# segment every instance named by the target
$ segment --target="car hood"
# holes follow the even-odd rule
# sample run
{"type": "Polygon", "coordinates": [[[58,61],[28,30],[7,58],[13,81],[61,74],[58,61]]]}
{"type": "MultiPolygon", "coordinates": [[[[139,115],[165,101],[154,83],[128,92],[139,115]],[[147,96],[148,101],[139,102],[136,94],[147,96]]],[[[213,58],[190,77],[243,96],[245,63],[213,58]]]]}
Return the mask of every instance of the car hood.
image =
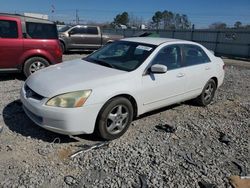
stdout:
{"type": "MultiPolygon", "coordinates": [[[[103,66],[85,61],[81,59],[74,60],[55,65],[49,67],[39,71],[33,74],[27,79],[26,83],[32,90],[41,95],[45,97],[52,97],[56,95],[73,91],[89,89],[93,89],[99,85],[107,84],[109,82],[115,78],[113,77],[120,77],[121,74],[126,74],[127,72],[103,66]]],[[[120,79],[115,79],[116,80],[120,79]]]]}

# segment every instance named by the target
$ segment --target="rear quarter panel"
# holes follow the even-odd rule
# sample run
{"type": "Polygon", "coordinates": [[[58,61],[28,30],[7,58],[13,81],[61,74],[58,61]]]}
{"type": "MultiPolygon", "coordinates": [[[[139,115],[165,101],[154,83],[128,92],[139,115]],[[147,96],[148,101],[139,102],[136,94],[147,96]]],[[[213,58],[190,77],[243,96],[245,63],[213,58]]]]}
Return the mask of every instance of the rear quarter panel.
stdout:
{"type": "Polygon", "coordinates": [[[52,64],[60,63],[62,60],[62,53],[60,49],[59,42],[59,40],[55,40],[37,39],[24,39],[23,41],[24,51],[23,55],[20,58],[20,63],[24,63],[25,61],[26,60],[31,57],[38,56],[44,57],[46,59],[52,64]]]}
{"type": "Polygon", "coordinates": [[[218,86],[219,88],[222,84],[224,80],[225,73],[224,68],[224,64],[223,60],[219,57],[217,57],[210,51],[204,47],[203,48],[204,50],[207,54],[211,60],[213,65],[213,73],[214,77],[216,77],[218,81],[218,86]]]}

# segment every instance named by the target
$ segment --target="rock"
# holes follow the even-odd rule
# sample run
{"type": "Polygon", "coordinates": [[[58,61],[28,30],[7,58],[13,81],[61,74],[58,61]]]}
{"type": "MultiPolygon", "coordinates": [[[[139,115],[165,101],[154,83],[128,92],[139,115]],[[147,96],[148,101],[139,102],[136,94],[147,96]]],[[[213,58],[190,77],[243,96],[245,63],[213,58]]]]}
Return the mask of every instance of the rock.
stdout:
{"type": "Polygon", "coordinates": [[[227,145],[229,145],[229,144],[231,141],[231,137],[230,137],[224,133],[220,132],[220,134],[219,141],[227,145]]]}
{"type": "Polygon", "coordinates": [[[77,184],[77,182],[76,178],[70,175],[64,177],[64,181],[67,185],[71,186],[77,184]]]}

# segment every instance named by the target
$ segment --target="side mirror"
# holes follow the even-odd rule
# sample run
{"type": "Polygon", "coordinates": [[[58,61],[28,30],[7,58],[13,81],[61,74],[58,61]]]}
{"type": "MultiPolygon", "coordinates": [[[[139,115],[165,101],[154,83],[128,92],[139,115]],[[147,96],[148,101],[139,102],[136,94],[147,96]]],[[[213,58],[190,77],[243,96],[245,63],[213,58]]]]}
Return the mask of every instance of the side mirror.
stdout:
{"type": "Polygon", "coordinates": [[[159,64],[155,64],[150,67],[150,72],[155,73],[162,74],[167,72],[167,66],[159,64]]]}
{"type": "Polygon", "coordinates": [[[70,37],[73,33],[74,35],[74,30],[73,32],[72,30],[68,32],[68,36],[70,37]]]}

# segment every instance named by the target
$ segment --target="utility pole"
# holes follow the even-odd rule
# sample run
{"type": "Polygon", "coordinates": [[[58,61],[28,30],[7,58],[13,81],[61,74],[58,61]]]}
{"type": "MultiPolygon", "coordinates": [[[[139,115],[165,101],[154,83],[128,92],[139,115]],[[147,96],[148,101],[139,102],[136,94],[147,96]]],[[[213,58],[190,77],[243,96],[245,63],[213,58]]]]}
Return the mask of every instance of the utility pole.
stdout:
{"type": "Polygon", "coordinates": [[[76,8],[76,23],[78,26],[79,22],[78,10],[76,8]]]}
{"type": "Polygon", "coordinates": [[[54,20],[55,6],[53,5],[51,5],[51,20],[54,21],[54,20]]]}

